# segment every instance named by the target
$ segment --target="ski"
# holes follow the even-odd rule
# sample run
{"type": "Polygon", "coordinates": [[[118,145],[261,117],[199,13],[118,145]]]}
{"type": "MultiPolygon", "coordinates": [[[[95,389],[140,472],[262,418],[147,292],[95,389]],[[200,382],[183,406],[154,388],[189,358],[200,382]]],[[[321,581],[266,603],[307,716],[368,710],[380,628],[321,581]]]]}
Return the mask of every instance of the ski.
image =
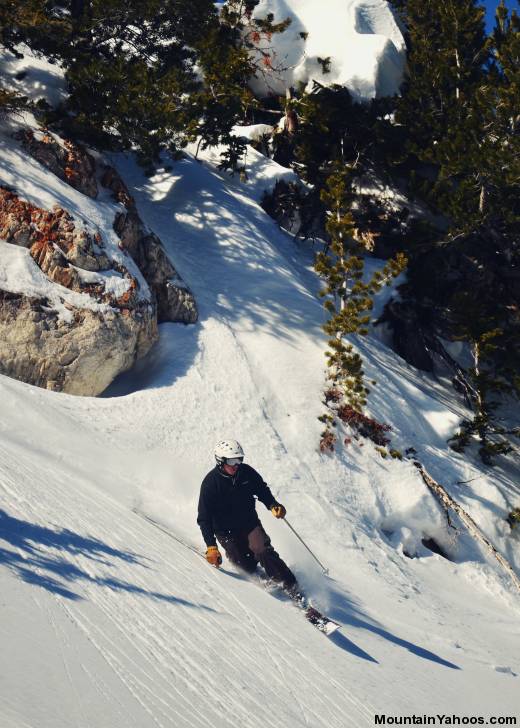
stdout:
{"type": "Polygon", "coordinates": [[[308,598],[300,591],[294,593],[284,589],[278,584],[269,580],[266,580],[259,577],[259,580],[267,590],[275,596],[277,592],[282,597],[287,599],[304,614],[306,620],[324,634],[330,636],[342,626],[327,616],[310,604],[308,598]]]}
{"type": "MultiPolygon", "coordinates": [[[[257,577],[249,580],[256,584],[264,588],[275,596],[279,595],[287,599],[304,614],[306,620],[321,632],[328,636],[332,635],[341,625],[336,622],[325,615],[310,604],[308,598],[300,591],[292,593],[285,589],[279,584],[268,579],[257,577]]],[[[169,529],[137,508],[133,507],[132,510],[136,515],[142,518],[168,536],[204,559],[204,554],[177,536],[169,529]]]]}
{"type": "Polygon", "coordinates": [[[305,612],[305,616],[308,622],[310,623],[327,636],[331,635],[339,629],[341,625],[330,618],[324,615],[319,611],[312,607],[308,607],[305,612]]]}

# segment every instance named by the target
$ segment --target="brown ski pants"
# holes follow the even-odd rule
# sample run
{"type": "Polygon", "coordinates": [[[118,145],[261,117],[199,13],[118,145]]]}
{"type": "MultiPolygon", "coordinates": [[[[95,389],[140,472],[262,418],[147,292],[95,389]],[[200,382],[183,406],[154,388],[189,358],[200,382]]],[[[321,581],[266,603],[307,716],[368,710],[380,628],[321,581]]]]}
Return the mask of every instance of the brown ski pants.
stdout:
{"type": "Polygon", "coordinates": [[[225,551],[227,557],[230,561],[249,573],[254,573],[258,563],[262,566],[268,577],[282,584],[284,588],[290,588],[296,584],[296,577],[274,549],[268,535],[260,524],[250,531],[232,531],[217,533],[217,539],[225,551]]]}

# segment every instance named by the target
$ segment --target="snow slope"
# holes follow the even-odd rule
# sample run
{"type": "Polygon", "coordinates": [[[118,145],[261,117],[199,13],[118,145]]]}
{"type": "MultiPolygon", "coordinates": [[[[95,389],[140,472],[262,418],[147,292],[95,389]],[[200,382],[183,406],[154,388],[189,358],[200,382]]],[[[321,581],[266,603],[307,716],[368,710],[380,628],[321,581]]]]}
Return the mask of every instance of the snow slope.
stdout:
{"type": "Polygon", "coordinates": [[[325,3],[319,0],[261,0],[254,12],[257,17],[265,17],[272,12],[276,23],[291,17],[291,24],[285,32],[259,42],[258,46],[270,54],[275,74],[260,74],[252,87],[259,95],[285,94],[285,89],[302,83],[311,86],[313,79],[325,85],[337,84],[345,85],[358,100],[397,94],[402,80],[406,54],[404,40],[387,0],[329,0],[325,3]],[[326,73],[319,59],[330,59],[330,71],[326,73]]]}
{"type": "MultiPolygon", "coordinates": [[[[317,453],[323,382],[323,315],[308,251],[299,248],[263,213],[246,185],[224,178],[206,165],[187,159],[147,180],[129,158],[117,162],[146,222],[169,245],[170,255],[197,296],[201,319],[197,326],[162,325],[160,342],[144,362],[114,383],[103,399],[75,398],[0,378],[0,640],[0,725],[4,728],[173,728],[247,726],[338,728],[374,725],[374,714],[402,715],[519,716],[519,598],[508,578],[463,532],[453,534],[410,462],[383,461],[370,445],[345,447],[333,458],[317,453]],[[326,578],[284,524],[260,510],[265,528],[315,602],[343,624],[342,631],[327,640],[290,607],[243,578],[227,562],[219,574],[189,547],[203,547],[195,521],[199,482],[212,465],[211,447],[221,437],[236,437],[244,446],[247,460],[262,473],[288,511],[288,518],[331,571],[326,578]],[[434,535],[453,560],[430,553],[420,541],[434,535]],[[183,544],[137,516],[135,507],[161,521],[183,544]]],[[[519,495],[514,473],[482,471],[447,450],[445,440],[461,412],[442,388],[407,367],[376,338],[361,343],[370,376],[379,379],[370,402],[379,419],[393,423],[395,447],[413,445],[435,477],[446,485],[519,571],[518,540],[512,540],[503,516],[519,495]]]]}

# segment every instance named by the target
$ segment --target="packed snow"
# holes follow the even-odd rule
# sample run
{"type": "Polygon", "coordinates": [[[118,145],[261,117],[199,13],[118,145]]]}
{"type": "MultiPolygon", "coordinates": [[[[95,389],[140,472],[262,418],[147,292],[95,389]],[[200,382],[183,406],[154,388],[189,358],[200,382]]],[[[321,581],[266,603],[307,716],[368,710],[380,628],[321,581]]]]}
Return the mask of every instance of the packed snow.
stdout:
{"type": "MultiPolygon", "coordinates": [[[[295,183],[303,186],[302,182],[293,170],[284,167],[264,155],[251,146],[247,145],[243,156],[239,161],[239,166],[243,171],[242,175],[225,174],[227,184],[239,190],[245,191],[248,197],[253,198],[256,202],[260,203],[266,194],[272,192],[277,182],[295,183]],[[243,184],[247,184],[244,190],[243,184]]],[[[222,154],[225,148],[222,144],[202,150],[197,150],[197,143],[188,144],[187,150],[196,154],[197,159],[213,168],[217,168],[222,160],[222,154]]],[[[234,133],[238,136],[242,136],[246,139],[258,139],[255,133],[258,127],[263,127],[268,125],[253,125],[249,127],[235,126],[234,133]]]]}

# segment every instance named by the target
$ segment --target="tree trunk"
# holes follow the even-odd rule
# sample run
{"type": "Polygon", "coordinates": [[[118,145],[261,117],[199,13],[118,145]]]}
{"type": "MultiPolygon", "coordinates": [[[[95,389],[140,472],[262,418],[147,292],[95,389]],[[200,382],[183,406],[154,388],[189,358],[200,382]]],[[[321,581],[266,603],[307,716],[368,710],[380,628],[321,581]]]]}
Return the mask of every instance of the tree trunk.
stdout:
{"type": "Polygon", "coordinates": [[[480,195],[479,200],[479,212],[482,216],[484,214],[486,207],[487,197],[487,193],[486,188],[484,183],[481,183],[480,195]]]}
{"type": "Polygon", "coordinates": [[[460,99],[460,85],[459,87],[460,81],[460,60],[458,50],[456,47],[455,52],[455,58],[457,70],[457,76],[456,97],[457,103],[460,99]]]}
{"type": "Polygon", "coordinates": [[[488,443],[487,432],[487,428],[488,414],[486,410],[485,402],[480,380],[481,369],[480,350],[479,342],[474,342],[473,347],[473,352],[475,375],[475,391],[476,395],[475,400],[475,406],[476,418],[478,422],[478,426],[477,431],[483,447],[486,448],[488,443]]]}
{"type": "Polygon", "coordinates": [[[497,560],[504,570],[508,573],[516,588],[520,591],[520,579],[515,572],[510,564],[497,550],[480,530],[476,523],[471,517],[448,493],[443,486],[434,480],[419,461],[412,460],[413,464],[419,471],[424,482],[442,505],[446,511],[454,510],[465,525],[468,531],[478,542],[482,544],[491,555],[497,560]]]}

